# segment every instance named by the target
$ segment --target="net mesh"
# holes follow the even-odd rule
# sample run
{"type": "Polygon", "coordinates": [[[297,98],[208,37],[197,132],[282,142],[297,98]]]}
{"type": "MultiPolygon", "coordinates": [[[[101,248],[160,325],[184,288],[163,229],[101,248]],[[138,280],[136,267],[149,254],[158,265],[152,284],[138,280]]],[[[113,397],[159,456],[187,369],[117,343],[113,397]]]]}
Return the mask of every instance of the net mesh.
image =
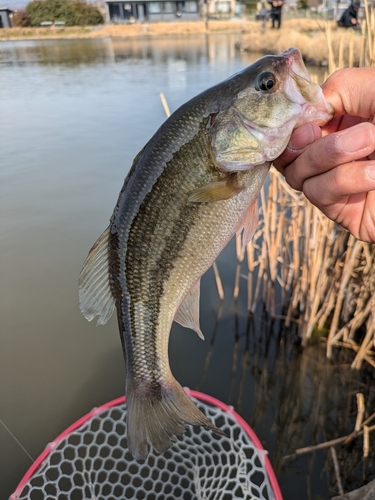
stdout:
{"type": "Polygon", "coordinates": [[[150,454],[146,461],[141,463],[134,460],[127,449],[125,414],[127,405],[123,403],[109,408],[93,411],[84,423],[49,445],[46,456],[31,476],[17,490],[9,500],[27,499],[32,500],[48,499],[53,500],[155,499],[194,500],[260,499],[269,500],[282,497],[275,495],[265,465],[265,451],[256,446],[231,412],[206,403],[193,397],[196,404],[214,424],[225,432],[228,437],[217,437],[203,428],[189,427],[184,435],[163,455],[150,454]]]}

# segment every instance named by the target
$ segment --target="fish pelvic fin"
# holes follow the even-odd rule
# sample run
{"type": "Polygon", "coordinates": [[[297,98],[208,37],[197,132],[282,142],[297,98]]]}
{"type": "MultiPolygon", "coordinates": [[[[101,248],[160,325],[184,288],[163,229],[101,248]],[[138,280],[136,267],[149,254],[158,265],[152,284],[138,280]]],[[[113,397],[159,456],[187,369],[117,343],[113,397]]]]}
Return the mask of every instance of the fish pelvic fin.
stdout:
{"type": "Polygon", "coordinates": [[[174,318],[174,322],[175,321],[184,327],[189,328],[195,331],[202,340],[204,340],[204,336],[200,328],[199,319],[199,311],[200,289],[200,280],[192,287],[192,288],[180,306],[174,318]]]}
{"type": "Polygon", "coordinates": [[[225,436],[225,433],[211,423],[207,417],[199,410],[193,401],[189,398],[180,385],[172,376],[166,381],[161,382],[157,381],[137,382],[130,379],[128,374],[126,395],[127,411],[127,438],[129,450],[136,460],[145,460],[152,449],[158,453],[162,453],[169,449],[176,440],[176,437],[184,433],[188,424],[202,426],[219,435],[225,436]]]}
{"type": "Polygon", "coordinates": [[[97,323],[99,326],[105,324],[112,315],[115,305],[115,300],[111,291],[109,276],[108,251],[108,246],[110,230],[107,228],[92,247],[85,261],[79,277],[79,302],[81,311],[88,321],[91,321],[95,316],[99,316],[97,323]]]}

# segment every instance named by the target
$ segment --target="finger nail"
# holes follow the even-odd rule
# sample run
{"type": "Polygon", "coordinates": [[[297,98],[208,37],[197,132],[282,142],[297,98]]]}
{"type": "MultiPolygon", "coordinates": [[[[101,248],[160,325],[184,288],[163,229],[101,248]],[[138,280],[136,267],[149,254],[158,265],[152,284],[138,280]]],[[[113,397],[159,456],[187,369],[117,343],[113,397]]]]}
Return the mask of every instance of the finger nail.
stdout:
{"type": "Polygon", "coordinates": [[[336,144],[338,149],[345,153],[351,153],[359,151],[367,147],[371,144],[372,140],[372,136],[373,132],[372,127],[369,123],[362,123],[346,130],[341,133],[337,138],[337,142],[336,144]]]}
{"type": "Polygon", "coordinates": [[[366,172],[368,176],[370,179],[375,180],[375,163],[369,163],[366,167],[366,172]]]}
{"type": "Polygon", "coordinates": [[[299,150],[304,148],[310,144],[314,142],[315,138],[314,130],[311,124],[308,123],[294,130],[289,143],[289,148],[296,150],[299,150]]]}

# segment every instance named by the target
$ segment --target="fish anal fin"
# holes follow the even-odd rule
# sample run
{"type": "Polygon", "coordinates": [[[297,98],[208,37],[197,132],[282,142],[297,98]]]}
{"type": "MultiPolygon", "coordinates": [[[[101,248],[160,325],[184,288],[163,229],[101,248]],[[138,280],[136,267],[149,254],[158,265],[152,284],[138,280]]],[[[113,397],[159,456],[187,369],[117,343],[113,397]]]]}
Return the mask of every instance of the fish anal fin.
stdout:
{"type": "Polygon", "coordinates": [[[126,422],[128,447],[133,456],[137,460],[145,460],[152,448],[158,453],[162,453],[172,446],[178,436],[184,433],[187,425],[201,425],[219,435],[225,436],[225,433],[211,423],[209,419],[199,410],[193,401],[189,398],[180,385],[171,374],[167,379],[160,381],[143,381],[133,380],[128,372],[126,392],[127,418],[126,422]]]}
{"type": "Polygon", "coordinates": [[[79,300],[81,312],[90,322],[95,316],[99,316],[97,323],[99,325],[105,324],[112,314],[115,306],[115,301],[111,291],[109,277],[108,250],[108,245],[110,230],[107,228],[92,247],[85,261],[79,277],[79,300]]]}
{"type": "Polygon", "coordinates": [[[212,182],[202,186],[193,191],[190,195],[188,201],[198,203],[210,202],[226,200],[231,198],[239,194],[243,190],[242,186],[238,185],[236,176],[231,176],[221,180],[212,182]]]}
{"type": "Polygon", "coordinates": [[[246,213],[239,226],[237,233],[240,233],[242,230],[242,246],[245,247],[251,240],[254,235],[256,229],[258,225],[259,220],[258,209],[258,200],[256,197],[255,199],[248,208],[246,213]]]}
{"type": "Polygon", "coordinates": [[[175,321],[184,327],[189,328],[195,331],[202,340],[204,340],[204,336],[200,329],[199,318],[199,311],[200,289],[200,280],[199,280],[191,289],[183,302],[180,306],[175,316],[174,321],[175,321]]]}

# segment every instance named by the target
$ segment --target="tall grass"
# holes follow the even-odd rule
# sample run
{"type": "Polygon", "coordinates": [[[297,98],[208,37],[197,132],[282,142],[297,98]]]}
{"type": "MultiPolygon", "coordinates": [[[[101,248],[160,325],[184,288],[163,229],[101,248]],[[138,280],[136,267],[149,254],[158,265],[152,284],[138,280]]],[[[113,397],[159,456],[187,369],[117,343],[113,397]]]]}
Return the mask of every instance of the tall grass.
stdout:
{"type": "Polygon", "coordinates": [[[287,47],[297,47],[306,61],[329,68],[330,73],[338,67],[358,65],[369,65],[371,60],[369,50],[365,51],[364,47],[371,31],[371,39],[373,45],[373,22],[369,8],[370,21],[364,21],[364,29],[362,33],[337,27],[336,22],[319,19],[289,19],[284,21],[280,30],[265,30],[259,25],[255,25],[253,29],[243,35],[241,42],[241,49],[252,52],[271,53],[282,53],[287,47]],[[332,66],[332,56],[335,60],[336,65],[332,66]]]}

